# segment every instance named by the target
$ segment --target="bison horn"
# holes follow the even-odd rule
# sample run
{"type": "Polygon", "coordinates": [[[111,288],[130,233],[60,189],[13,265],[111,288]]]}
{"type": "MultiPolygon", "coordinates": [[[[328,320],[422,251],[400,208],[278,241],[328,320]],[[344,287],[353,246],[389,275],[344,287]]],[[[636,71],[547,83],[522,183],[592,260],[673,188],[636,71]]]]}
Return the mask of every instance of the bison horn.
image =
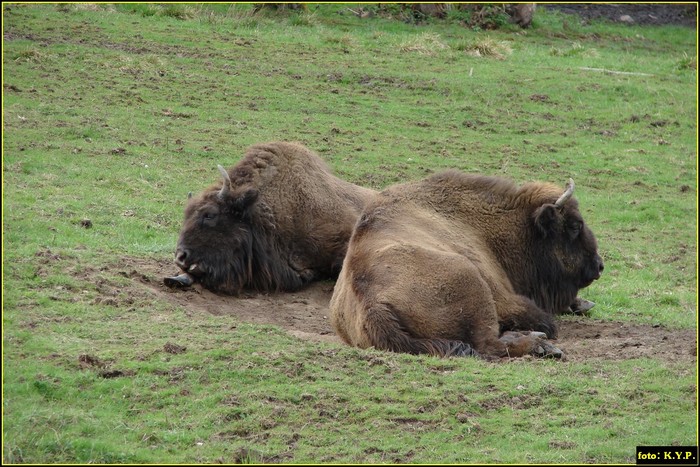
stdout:
{"type": "Polygon", "coordinates": [[[558,208],[562,207],[565,202],[569,199],[570,199],[573,193],[575,185],[573,179],[570,178],[568,183],[567,184],[566,190],[559,198],[555,203],[555,206],[558,208]]]}
{"type": "Polygon", "coordinates": [[[218,196],[221,200],[226,196],[227,196],[230,190],[231,181],[228,172],[221,165],[217,165],[218,168],[222,175],[224,182],[218,196]]]}

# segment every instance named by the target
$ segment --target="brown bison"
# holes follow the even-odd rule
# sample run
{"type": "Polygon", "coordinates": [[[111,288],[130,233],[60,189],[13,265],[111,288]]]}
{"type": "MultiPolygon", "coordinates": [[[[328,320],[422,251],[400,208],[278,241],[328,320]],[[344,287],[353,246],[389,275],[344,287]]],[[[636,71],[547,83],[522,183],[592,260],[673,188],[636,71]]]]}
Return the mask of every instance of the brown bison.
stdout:
{"type": "Polygon", "coordinates": [[[313,280],[336,277],[341,267],[352,229],[363,207],[376,192],[346,182],[332,175],[324,161],[312,151],[298,143],[274,142],[250,147],[241,161],[228,171],[219,166],[223,180],[188,202],[174,260],[184,274],[163,279],[168,286],[187,286],[197,281],[210,290],[237,295],[243,290],[270,291],[294,291],[313,280]]]}
{"type": "Polygon", "coordinates": [[[565,191],[551,184],[533,183],[518,187],[508,180],[448,171],[420,181],[391,187],[375,197],[364,210],[355,227],[331,302],[332,323],[339,336],[350,345],[417,354],[444,356],[478,355],[487,359],[528,354],[562,356],[561,351],[543,339],[557,337],[553,315],[567,310],[575,301],[578,291],[600,277],[603,267],[594,235],[584,223],[573,195],[573,180],[565,191]]]}

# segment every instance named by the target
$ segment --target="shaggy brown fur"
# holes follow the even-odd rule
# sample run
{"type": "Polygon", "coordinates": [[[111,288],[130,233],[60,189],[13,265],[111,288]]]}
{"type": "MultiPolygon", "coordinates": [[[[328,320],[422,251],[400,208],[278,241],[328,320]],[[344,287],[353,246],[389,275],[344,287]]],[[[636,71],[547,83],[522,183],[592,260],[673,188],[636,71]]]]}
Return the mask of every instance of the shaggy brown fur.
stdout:
{"type": "Polygon", "coordinates": [[[241,162],[227,172],[231,180],[213,185],[188,203],[176,253],[176,264],[209,289],[234,295],[245,289],[263,291],[293,291],[313,280],[336,277],[340,269],[352,229],[363,207],[376,192],[346,182],[334,176],[318,155],[300,144],[280,142],[250,146],[241,162]]]}
{"type": "Polygon", "coordinates": [[[561,353],[544,341],[542,333],[551,338],[557,336],[552,314],[566,310],[574,300],[579,289],[587,286],[600,276],[603,266],[593,234],[584,224],[575,199],[570,198],[558,207],[554,204],[564,191],[551,184],[533,183],[519,187],[501,178],[476,176],[450,171],[420,181],[392,187],[381,193],[366,207],[356,225],[331,302],[332,323],[339,336],[350,345],[417,354],[450,355],[480,355],[485,358],[561,353]],[[514,333],[505,331],[540,331],[536,333],[514,333]]]}

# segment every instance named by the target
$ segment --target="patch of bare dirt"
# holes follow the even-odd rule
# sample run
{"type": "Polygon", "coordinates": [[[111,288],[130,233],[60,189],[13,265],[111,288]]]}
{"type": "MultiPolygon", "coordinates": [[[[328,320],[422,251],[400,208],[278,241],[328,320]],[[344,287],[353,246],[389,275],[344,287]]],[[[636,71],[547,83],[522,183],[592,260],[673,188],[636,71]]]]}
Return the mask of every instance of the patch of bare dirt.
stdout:
{"type": "Polygon", "coordinates": [[[559,324],[559,335],[557,341],[569,360],[580,361],[593,359],[620,360],[636,358],[656,358],[667,361],[684,361],[696,359],[697,349],[696,330],[670,329],[659,326],[638,325],[627,323],[602,321],[584,317],[578,317],[574,319],[562,320],[559,324]]]}
{"type": "MultiPolygon", "coordinates": [[[[177,272],[175,266],[169,261],[156,262],[138,259],[130,259],[121,265],[120,274],[131,277],[135,288],[146,288],[162,299],[178,305],[194,313],[210,313],[216,315],[230,315],[243,322],[280,326],[292,335],[304,340],[330,342],[342,345],[342,341],[336,336],[330,324],[328,307],[334,286],[332,282],[316,283],[296,293],[250,294],[239,297],[216,294],[196,285],[187,289],[172,289],[165,286],[162,279],[177,272]]],[[[612,360],[622,360],[638,358],[655,358],[667,361],[695,361],[697,350],[696,331],[671,329],[663,327],[604,321],[583,317],[568,317],[559,321],[559,337],[555,344],[564,351],[567,361],[612,360]]],[[[136,291],[135,295],[144,295],[136,291]]]]}
{"type": "Polygon", "coordinates": [[[172,289],[163,284],[163,278],[177,273],[177,269],[172,262],[167,261],[156,263],[132,259],[122,266],[128,276],[133,278],[136,285],[148,287],[160,298],[197,313],[207,312],[216,315],[230,315],[241,321],[258,324],[276,325],[285,329],[291,334],[302,339],[340,343],[331,326],[328,316],[328,307],[334,286],[334,282],[317,282],[297,293],[250,293],[237,297],[213,293],[197,284],[185,289],[172,289]]]}
{"type": "Polygon", "coordinates": [[[696,27],[697,4],[689,4],[660,3],[646,4],[613,3],[562,3],[558,4],[540,4],[539,7],[551,10],[557,10],[564,13],[577,16],[585,23],[595,20],[606,20],[618,23],[646,25],[677,25],[691,27],[696,27]]]}

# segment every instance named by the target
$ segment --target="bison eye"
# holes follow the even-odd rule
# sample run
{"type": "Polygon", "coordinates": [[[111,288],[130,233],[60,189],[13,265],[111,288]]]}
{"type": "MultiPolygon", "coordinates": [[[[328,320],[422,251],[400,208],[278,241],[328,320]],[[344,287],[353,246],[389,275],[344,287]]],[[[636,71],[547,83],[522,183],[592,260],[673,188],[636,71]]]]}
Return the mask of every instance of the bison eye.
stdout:
{"type": "Polygon", "coordinates": [[[574,239],[578,237],[583,227],[583,223],[579,221],[575,221],[570,224],[569,225],[567,230],[571,238],[574,239]]]}
{"type": "Polygon", "coordinates": [[[203,225],[208,227],[212,227],[216,226],[217,219],[218,215],[219,214],[211,212],[207,212],[202,214],[201,221],[203,225]]]}

